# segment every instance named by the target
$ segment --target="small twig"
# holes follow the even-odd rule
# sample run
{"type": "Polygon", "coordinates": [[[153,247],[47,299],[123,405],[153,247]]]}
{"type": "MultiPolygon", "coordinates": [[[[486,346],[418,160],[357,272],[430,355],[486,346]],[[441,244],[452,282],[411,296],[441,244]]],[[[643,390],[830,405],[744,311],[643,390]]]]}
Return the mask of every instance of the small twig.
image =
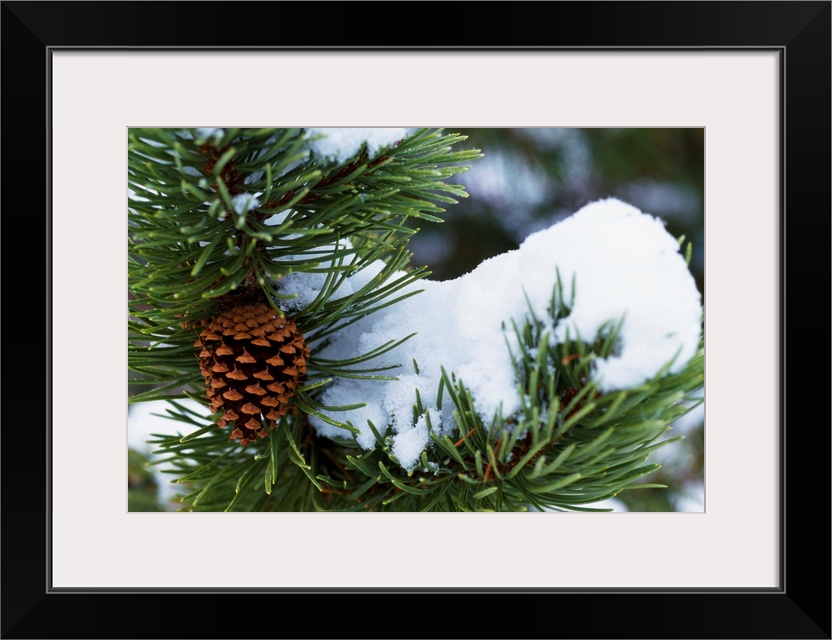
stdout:
{"type": "MultiPolygon", "coordinates": [[[[492,463],[493,462],[489,461],[483,479],[484,482],[488,482],[492,468],[492,463]]],[[[494,449],[494,458],[496,459],[497,454],[502,443],[502,440],[498,441],[494,449]]]]}
{"type": "Polygon", "coordinates": [[[454,444],[454,447],[458,447],[464,442],[466,438],[470,437],[476,430],[476,427],[474,427],[464,436],[454,444]]]}
{"type": "Polygon", "coordinates": [[[580,357],[580,354],[575,353],[577,354],[571,354],[566,356],[562,358],[561,363],[562,365],[566,365],[570,362],[580,357]]]}

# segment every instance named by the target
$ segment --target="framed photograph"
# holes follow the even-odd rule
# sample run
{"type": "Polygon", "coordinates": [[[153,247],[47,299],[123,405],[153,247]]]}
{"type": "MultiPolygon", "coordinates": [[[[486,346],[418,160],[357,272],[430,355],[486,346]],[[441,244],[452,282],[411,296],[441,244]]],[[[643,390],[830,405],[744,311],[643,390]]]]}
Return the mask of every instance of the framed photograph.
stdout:
{"type": "MultiPolygon", "coordinates": [[[[291,599],[294,621],[314,625],[314,637],[376,636],[356,621],[355,603],[393,602],[401,609],[376,617],[395,626],[410,603],[433,602],[449,614],[440,635],[513,637],[830,638],[829,520],[811,506],[829,507],[829,432],[826,419],[828,378],[817,374],[818,336],[828,335],[828,306],[807,292],[807,282],[828,296],[830,189],[830,2],[658,3],[579,2],[443,4],[399,5],[425,19],[380,30],[369,28],[380,6],[367,3],[2,3],[5,105],[6,309],[47,303],[30,316],[44,317],[46,340],[8,339],[3,458],[2,638],[239,637],[298,635],[289,621],[256,611],[291,599]],[[603,195],[631,202],[641,210],[692,211],[701,218],[687,229],[670,222],[667,230],[692,242],[704,313],[704,406],[696,500],[663,508],[623,502],[606,511],[486,512],[490,493],[465,494],[458,513],[432,512],[415,498],[404,510],[229,509],[218,494],[216,508],[173,511],[127,500],[129,379],[125,333],[124,287],[136,280],[127,270],[125,189],[136,187],[132,140],[147,146],[143,168],[164,191],[171,183],[149,147],[193,141],[216,185],[182,179],[180,192],[214,188],[230,213],[278,212],[296,193],[241,204],[242,191],[222,193],[233,181],[222,146],[231,127],[247,132],[302,131],[309,143],[364,131],[358,147],[371,155],[381,131],[467,132],[493,146],[512,131],[521,145],[557,150],[560,192],[548,191],[546,215],[532,213],[534,187],[498,205],[514,213],[515,227],[507,230],[499,213],[478,237],[473,263],[498,255],[603,195]],[[616,179],[591,192],[581,181],[586,157],[604,158],[616,179]],[[697,188],[678,187],[685,157],[699,170],[697,188]],[[483,598],[499,607],[485,620],[478,617],[483,598]],[[652,172],[634,166],[636,158],[653,158],[652,172]],[[250,607],[242,616],[229,609],[232,600],[250,607]]],[[[237,334],[252,349],[211,337],[223,314],[205,320],[197,340],[207,352],[199,384],[230,385],[257,403],[207,398],[225,412],[262,412],[266,427],[273,408],[259,406],[259,383],[229,384],[217,344],[239,359],[256,356],[272,363],[239,371],[286,378],[303,364],[279,365],[264,336],[237,334]]],[[[472,466],[486,479],[512,469],[490,444],[472,466]]],[[[421,245],[425,263],[462,252],[447,233],[421,245]]],[[[515,169],[499,168],[515,187],[545,163],[525,164],[516,155],[494,153],[515,169]]],[[[432,463],[406,448],[404,436],[390,443],[405,472],[432,463]]],[[[231,438],[256,451],[258,429],[247,428],[231,438]]],[[[393,469],[389,481],[410,496],[419,492],[393,469]]],[[[319,146],[310,152],[329,159],[344,149],[319,146]]],[[[207,240],[194,260],[213,265],[207,240]]],[[[284,346],[303,352],[302,339],[292,333],[284,346]]],[[[471,267],[447,265],[448,282],[471,267]]],[[[198,488],[212,500],[220,478],[198,488]]],[[[468,191],[487,190],[472,171],[468,191]]],[[[415,635],[437,635],[433,625],[419,625],[415,635]]],[[[463,215],[456,234],[475,233],[463,215]]],[[[284,303],[302,315],[301,303],[284,303]]]]}
{"type": "Polygon", "coordinates": [[[128,364],[130,372],[128,506],[129,512],[341,512],[376,513],[543,512],[704,512],[703,415],[704,127],[617,128],[489,127],[447,129],[395,127],[218,128],[132,127],[128,131],[130,329],[128,364]],[[207,225],[189,242],[181,232],[195,223],[207,225]],[[252,247],[249,259],[236,257],[244,245],[252,247]]]}

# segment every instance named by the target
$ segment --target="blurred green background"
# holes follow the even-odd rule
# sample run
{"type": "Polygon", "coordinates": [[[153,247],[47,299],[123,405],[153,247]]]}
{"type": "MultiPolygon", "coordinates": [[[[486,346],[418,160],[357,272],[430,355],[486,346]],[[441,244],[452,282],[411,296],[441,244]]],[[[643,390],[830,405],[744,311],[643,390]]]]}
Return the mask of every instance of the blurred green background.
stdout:
{"type": "MultiPolygon", "coordinates": [[[[447,129],[468,136],[463,147],[480,149],[485,156],[451,181],[465,185],[470,197],[448,207],[443,224],[420,223],[421,230],[410,243],[414,266],[429,265],[434,280],[452,279],[474,269],[482,260],[515,248],[530,234],[571,215],[588,202],[614,196],[664,220],[672,236],[685,236],[693,245],[690,269],[704,298],[704,128],[478,128],[474,129],[447,129]]],[[[704,412],[701,407],[676,424],[669,435],[684,435],[685,439],[658,450],[649,460],[663,464],[663,468],[644,478],[643,482],[667,484],[668,488],[626,491],[608,505],[619,511],[655,512],[704,511],[704,412]]],[[[158,477],[144,468],[142,453],[131,449],[129,491],[130,511],[171,510],[168,495],[162,500],[164,507],[157,506],[158,477]]]]}

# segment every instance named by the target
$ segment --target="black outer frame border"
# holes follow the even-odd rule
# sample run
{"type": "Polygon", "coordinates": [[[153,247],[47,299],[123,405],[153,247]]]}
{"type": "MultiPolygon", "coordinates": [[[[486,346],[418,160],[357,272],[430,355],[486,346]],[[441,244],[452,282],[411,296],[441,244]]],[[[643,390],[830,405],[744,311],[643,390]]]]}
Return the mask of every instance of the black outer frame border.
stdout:
{"type": "MultiPolygon", "coordinates": [[[[32,338],[5,343],[7,383],[2,389],[2,530],[0,574],[2,638],[149,638],[280,637],[295,626],[278,617],[289,610],[307,632],[291,631],[297,637],[340,638],[358,628],[360,637],[419,637],[440,628],[447,637],[700,638],[830,638],[830,482],[829,376],[817,374],[818,350],[826,363],[830,317],[830,2],[535,2],[443,3],[428,11],[423,3],[398,3],[403,11],[422,12],[433,18],[382,30],[368,28],[367,14],[393,6],[354,2],[328,3],[166,2],[162,2],[2,2],[0,13],[3,103],[2,204],[6,206],[2,284],[12,333],[20,316],[32,338]],[[465,49],[578,49],[649,50],[679,48],[703,50],[764,49],[779,51],[784,88],[781,94],[780,343],[781,505],[781,580],[780,589],[570,590],[270,590],[52,590],[49,583],[50,469],[51,415],[51,248],[51,212],[48,84],[52,49],[120,49],[143,48],[465,49]],[[217,29],[218,16],[245,15],[246,8],[268,24],[305,26],[294,30],[217,29]],[[408,632],[399,631],[415,607],[441,606],[450,616],[438,623],[411,624],[408,632]],[[786,406],[786,372],[800,384],[786,406]],[[42,193],[47,215],[31,203],[42,193]],[[367,623],[382,613],[375,636],[367,623]],[[497,615],[499,605],[514,607],[511,615],[497,615]],[[786,290],[792,325],[786,327],[786,290]],[[29,326],[35,316],[43,319],[34,331],[29,326]],[[45,440],[44,450],[24,453],[45,440]],[[310,602],[312,618],[300,617],[310,602]],[[45,433],[35,426],[45,416],[45,433]],[[460,25],[451,40],[449,25],[460,25]],[[27,238],[25,254],[16,249],[27,238]],[[808,489],[811,504],[801,503],[808,489]],[[393,599],[407,594],[419,600],[393,599]]],[[[515,561],[532,563],[538,551],[530,550],[515,561]]]]}

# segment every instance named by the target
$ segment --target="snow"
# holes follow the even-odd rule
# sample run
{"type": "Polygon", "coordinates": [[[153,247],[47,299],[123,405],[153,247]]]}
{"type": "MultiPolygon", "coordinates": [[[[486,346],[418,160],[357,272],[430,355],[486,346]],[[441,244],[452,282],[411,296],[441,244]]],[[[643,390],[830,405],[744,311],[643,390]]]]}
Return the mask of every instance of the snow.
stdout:
{"type": "Polygon", "coordinates": [[[186,165],[183,168],[184,173],[193,177],[201,177],[203,176],[202,172],[195,167],[190,166],[186,165]]]}
{"type": "Polygon", "coordinates": [[[677,512],[697,512],[701,513],[705,511],[705,490],[704,483],[700,482],[696,482],[686,487],[686,492],[678,497],[674,502],[674,510],[677,512]]]}
{"type": "Polygon", "coordinates": [[[287,209],[274,214],[265,220],[264,221],[266,225],[273,226],[278,226],[283,224],[288,218],[291,213],[291,210],[287,209]]]}
{"type": "Polygon", "coordinates": [[[352,128],[310,128],[306,129],[307,138],[320,135],[324,136],[308,143],[313,154],[322,160],[340,163],[344,163],[356,156],[365,144],[370,158],[376,157],[382,149],[390,147],[407,136],[407,128],[352,128]]]}
{"type": "MultiPolygon", "coordinates": [[[[287,300],[282,299],[277,301],[282,310],[289,312],[300,310],[312,303],[320,292],[328,276],[324,273],[312,273],[304,271],[298,271],[287,274],[274,283],[282,295],[294,296],[287,300]]],[[[356,270],[339,284],[336,290],[331,294],[330,299],[335,300],[351,295],[363,287],[385,269],[385,263],[380,260],[362,265],[347,259],[342,266],[354,265],[356,270]]],[[[324,254],[340,251],[348,251],[354,249],[350,240],[341,240],[336,243],[321,246],[316,250],[324,254]]],[[[285,219],[285,214],[279,214],[266,221],[270,225],[280,225],[285,219]]],[[[290,263],[305,257],[298,255],[288,255],[281,259],[290,263]]],[[[338,259],[319,264],[328,268],[338,267],[338,259]]]]}
{"type": "MultiPolygon", "coordinates": [[[[179,433],[184,436],[199,428],[167,417],[167,411],[174,407],[165,401],[150,401],[129,405],[127,432],[127,441],[128,447],[145,454],[151,462],[162,458],[153,452],[155,446],[148,443],[153,434],[172,435],[179,433]]],[[[174,469],[167,461],[147,467],[158,485],[158,503],[166,507],[179,492],[179,487],[171,480],[176,477],[162,471],[174,469]]],[[[184,407],[207,416],[209,412],[201,405],[194,400],[176,400],[184,407]]]]}
{"type": "Polygon", "coordinates": [[[139,195],[134,191],[128,187],[128,199],[139,202],[149,202],[149,199],[139,195]]]}
{"type": "Polygon", "coordinates": [[[244,184],[251,184],[257,182],[262,178],[265,172],[261,170],[260,171],[256,171],[248,175],[244,180],[244,184]]]}
{"type": "Polygon", "coordinates": [[[696,429],[702,426],[704,422],[705,408],[704,402],[702,402],[672,424],[675,433],[690,434],[696,429]]]}
{"type": "Polygon", "coordinates": [[[259,200],[255,195],[247,193],[241,193],[232,197],[231,201],[235,212],[239,215],[244,216],[250,211],[257,208],[260,204],[259,200]]]}
{"type": "MultiPolygon", "coordinates": [[[[314,301],[324,284],[327,277],[323,274],[295,272],[284,276],[280,282],[281,293],[285,292],[288,295],[294,295],[294,298],[287,300],[279,300],[279,306],[285,311],[301,310],[314,301]]],[[[343,286],[333,297],[337,298],[339,293],[349,295],[343,286]]]]}
{"type": "Polygon", "coordinates": [[[196,128],[197,138],[201,140],[205,140],[209,138],[213,138],[215,142],[219,142],[224,134],[224,130],[221,128],[207,128],[196,128]]]}
{"type": "MultiPolygon", "coordinates": [[[[679,371],[697,351],[701,327],[701,297],[675,240],[666,230],[662,221],[616,199],[606,199],[589,204],[569,218],[529,236],[517,249],[485,261],[473,271],[454,280],[440,282],[423,280],[410,284],[399,293],[421,290],[417,295],[390,306],[343,329],[332,344],[320,352],[321,358],[350,358],[415,333],[407,342],[373,360],[373,366],[400,366],[393,381],[337,379],[323,393],[322,402],[330,407],[365,402],[362,408],[329,413],[334,418],[360,429],[355,441],[366,450],[377,446],[368,419],[383,433],[388,425],[392,428],[392,451],[404,469],[414,471],[429,440],[426,412],[437,435],[450,435],[455,427],[447,391],[439,409],[438,391],[443,369],[458,376],[472,393],[477,411],[487,425],[499,409],[505,418],[521,408],[507,343],[519,354],[510,321],[523,325],[530,304],[539,319],[546,318],[558,269],[565,284],[575,279],[575,300],[570,315],[551,328],[553,339],[579,336],[591,342],[604,323],[624,318],[615,355],[595,363],[594,377],[603,391],[635,387],[656,375],[675,355],[672,371],[679,371]],[[414,418],[415,391],[420,395],[424,413],[414,418]]],[[[324,436],[344,438],[346,431],[310,415],[311,424],[324,436]]],[[[314,299],[315,282],[297,275],[310,290],[303,292],[303,300],[314,299]]]]}
{"type": "MultiPolygon", "coordinates": [[[[622,500],[618,498],[609,498],[607,499],[598,501],[587,505],[588,508],[595,509],[610,509],[611,511],[598,512],[598,515],[613,513],[626,513],[630,511],[626,503],[622,500]]],[[[533,505],[529,505],[529,512],[558,512],[558,509],[552,508],[537,509],[533,505]]]]}
{"type": "Polygon", "coordinates": [[[679,371],[696,354],[701,326],[701,298],[675,239],[666,232],[662,221],[618,200],[610,199],[589,206],[546,231],[530,237],[524,244],[530,255],[543,254],[548,246],[558,248],[556,264],[565,283],[577,276],[575,305],[569,317],[554,329],[554,338],[564,340],[567,334],[592,339],[606,321],[626,317],[620,336],[621,354],[598,362],[596,376],[602,391],[630,388],[648,380],[678,353],[678,358],[671,371],[679,371]]]}

